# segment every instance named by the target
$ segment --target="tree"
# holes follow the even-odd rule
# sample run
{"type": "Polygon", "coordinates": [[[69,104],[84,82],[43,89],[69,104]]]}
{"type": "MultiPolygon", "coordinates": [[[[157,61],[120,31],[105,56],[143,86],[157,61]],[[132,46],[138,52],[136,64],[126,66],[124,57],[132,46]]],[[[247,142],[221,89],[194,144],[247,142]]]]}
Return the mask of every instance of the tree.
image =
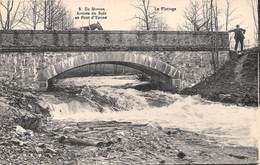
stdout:
{"type": "MultiPolygon", "coordinates": [[[[223,29],[223,25],[219,23],[219,18],[221,13],[222,13],[221,9],[218,8],[217,0],[204,0],[198,1],[200,0],[194,1],[190,0],[189,6],[185,8],[184,13],[184,18],[186,21],[184,25],[183,26],[184,29],[190,31],[206,31],[211,32],[211,37],[212,37],[211,41],[212,47],[211,55],[212,53],[212,58],[211,63],[214,71],[215,73],[219,66],[218,55],[219,57],[218,44],[217,46],[218,37],[217,33],[212,33],[214,32],[223,29]]],[[[225,27],[228,28],[229,21],[230,22],[233,18],[230,16],[235,12],[231,8],[228,0],[226,0],[227,4],[226,17],[225,27]]]]}
{"type": "Polygon", "coordinates": [[[203,0],[202,3],[202,10],[203,20],[205,21],[204,28],[205,31],[210,31],[210,11],[209,0],[203,0]]]}
{"type": "Polygon", "coordinates": [[[62,30],[70,28],[73,26],[73,18],[71,15],[62,4],[62,0],[44,0],[42,7],[42,17],[44,25],[44,30],[49,29],[54,30],[54,29],[58,30],[62,30]]]}
{"type": "Polygon", "coordinates": [[[135,9],[136,8],[139,11],[137,15],[134,16],[134,19],[137,19],[137,28],[143,30],[167,30],[168,28],[168,26],[162,18],[163,17],[159,17],[159,12],[155,10],[155,7],[151,6],[150,0],[137,0],[137,4],[133,5],[135,9]]]}
{"type": "Polygon", "coordinates": [[[24,19],[26,14],[26,9],[22,2],[20,1],[19,0],[17,4],[14,4],[14,0],[5,0],[3,3],[3,0],[0,0],[0,18],[1,28],[4,30],[10,30],[12,29],[23,22],[24,19]]]}
{"type": "Polygon", "coordinates": [[[228,0],[226,0],[226,6],[224,14],[225,16],[225,31],[228,31],[230,23],[236,19],[238,18],[236,17],[232,17],[236,11],[236,9],[231,8],[230,1],[228,0]]]}
{"type": "Polygon", "coordinates": [[[43,15],[42,5],[43,1],[41,0],[31,0],[29,4],[29,8],[27,13],[26,15],[26,19],[24,19],[23,23],[25,26],[29,26],[30,27],[34,29],[32,30],[36,30],[37,29],[37,25],[41,24],[43,21],[42,15],[43,15]]]}
{"type": "MultiPolygon", "coordinates": [[[[252,14],[254,22],[255,32],[256,36],[255,34],[255,40],[256,42],[260,40],[258,38],[257,40],[258,34],[257,33],[259,29],[258,26],[259,18],[257,13],[257,9],[256,9],[259,4],[257,6],[257,0],[251,0],[250,3],[251,1],[252,14]]],[[[259,12],[259,8],[258,6],[258,10],[259,12]]]]}
{"type": "Polygon", "coordinates": [[[70,12],[65,9],[65,7],[61,7],[59,11],[58,13],[57,11],[56,17],[53,18],[53,27],[54,29],[58,29],[63,30],[68,29],[72,27],[74,22],[73,23],[73,18],[70,13],[70,12]]]}
{"type": "Polygon", "coordinates": [[[43,21],[47,22],[45,24],[48,26],[44,28],[51,29],[55,29],[55,24],[54,26],[56,20],[60,19],[60,13],[62,9],[61,8],[61,0],[45,0],[45,1],[44,5],[48,5],[46,6],[44,6],[44,13],[46,14],[44,14],[46,18],[47,19],[43,21]]]}
{"type": "Polygon", "coordinates": [[[168,25],[164,19],[165,18],[161,17],[158,16],[156,17],[152,20],[151,26],[151,30],[156,31],[156,30],[160,31],[164,31],[169,30],[169,26],[168,25]]]}
{"type": "MultiPolygon", "coordinates": [[[[213,30],[213,0],[210,0],[210,30],[212,33],[212,35],[213,39],[212,37],[211,41],[212,47],[214,43],[213,37],[214,39],[213,30]]],[[[216,67],[215,56],[215,51],[216,50],[212,49],[212,64],[214,72],[215,73],[217,69],[216,67]]]]}
{"type": "Polygon", "coordinates": [[[219,24],[219,19],[221,12],[222,11],[218,8],[217,1],[212,1],[212,6],[211,4],[211,0],[200,0],[202,1],[196,0],[197,1],[190,0],[189,6],[186,7],[184,11],[184,19],[186,20],[184,24],[183,23],[183,28],[184,30],[193,31],[211,31],[211,27],[213,31],[217,31],[223,28],[221,24],[219,24]],[[211,25],[212,23],[212,27],[211,25]]]}
{"type": "MultiPolygon", "coordinates": [[[[238,18],[237,15],[236,11],[238,10],[236,8],[232,8],[231,3],[230,5],[230,0],[226,0],[226,5],[224,11],[225,23],[224,25],[225,29],[223,30],[228,31],[230,27],[229,27],[232,22],[238,18]]],[[[229,41],[231,44],[233,36],[231,34],[229,37],[229,41]]]]}
{"type": "Polygon", "coordinates": [[[184,13],[184,17],[186,21],[184,25],[183,24],[184,29],[191,31],[200,31],[203,29],[207,31],[210,29],[208,28],[209,22],[209,12],[208,5],[207,1],[203,1],[202,5],[199,1],[194,1],[190,0],[190,2],[189,6],[185,8],[184,13]]]}
{"type": "Polygon", "coordinates": [[[220,12],[218,8],[218,6],[216,0],[214,5],[213,0],[208,0],[194,1],[190,0],[189,6],[185,8],[184,13],[184,17],[186,21],[184,25],[183,26],[185,30],[194,31],[207,31],[211,32],[211,38],[212,36],[211,42],[212,48],[211,55],[212,57],[211,64],[213,68],[214,74],[217,70],[218,66],[218,44],[217,46],[218,36],[212,32],[217,31],[222,27],[219,24],[219,20],[218,20],[220,12]]]}
{"type": "Polygon", "coordinates": [[[258,47],[260,47],[260,1],[259,3],[260,0],[258,0],[258,6],[257,4],[258,8],[257,6],[258,10],[258,47]]]}

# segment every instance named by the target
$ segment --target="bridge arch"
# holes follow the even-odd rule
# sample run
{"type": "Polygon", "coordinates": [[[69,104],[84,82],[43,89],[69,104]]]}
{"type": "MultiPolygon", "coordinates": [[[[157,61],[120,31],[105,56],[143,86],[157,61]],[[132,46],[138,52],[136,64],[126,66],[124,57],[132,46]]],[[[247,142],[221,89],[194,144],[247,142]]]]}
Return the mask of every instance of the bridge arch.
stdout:
{"type": "Polygon", "coordinates": [[[158,59],[144,54],[140,52],[133,53],[123,52],[104,52],[104,54],[97,53],[93,52],[83,52],[85,53],[80,53],[76,56],[72,56],[61,61],[51,65],[40,71],[38,75],[38,80],[40,83],[40,88],[44,90],[48,88],[48,80],[49,80],[71,69],[87,65],[94,64],[99,64],[103,63],[108,64],[118,64],[130,67],[141,71],[151,76],[154,81],[158,82],[164,86],[163,88],[167,88],[167,90],[181,88],[181,81],[182,75],[180,71],[176,68],[158,59]]]}

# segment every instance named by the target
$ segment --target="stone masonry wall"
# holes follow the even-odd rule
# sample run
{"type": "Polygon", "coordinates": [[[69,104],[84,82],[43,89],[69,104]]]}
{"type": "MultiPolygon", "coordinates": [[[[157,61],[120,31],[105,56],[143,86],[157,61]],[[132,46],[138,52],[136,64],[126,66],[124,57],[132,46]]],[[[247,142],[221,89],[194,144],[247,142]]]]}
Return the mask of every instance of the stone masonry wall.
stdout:
{"type": "Polygon", "coordinates": [[[216,32],[212,33],[208,32],[190,32],[168,31],[42,31],[38,30],[34,31],[26,30],[18,30],[4,31],[0,30],[0,52],[27,51],[88,51],[125,51],[129,50],[134,51],[152,51],[156,50],[163,51],[198,51],[196,50],[205,51],[211,51],[215,44],[210,41],[217,41],[218,50],[229,50],[229,38],[227,32],[216,32]]]}
{"type": "MultiPolygon", "coordinates": [[[[0,80],[10,80],[16,83],[21,86],[25,87],[34,88],[38,88],[38,82],[37,78],[40,71],[48,66],[69,58],[83,54],[90,53],[88,52],[30,52],[8,52],[4,53],[0,53],[0,80]]],[[[137,51],[130,52],[126,52],[130,55],[134,55],[140,53],[144,53],[150,56],[155,57],[174,66],[184,73],[184,86],[191,86],[212,73],[211,60],[211,52],[196,52],[178,51],[180,52],[172,51],[151,51],[147,52],[137,51]]],[[[227,51],[223,51],[219,53],[219,57],[220,65],[230,58],[227,51]]],[[[112,52],[100,52],[93,52],[101,56],[105,56],[109,53],[114,53],[112,52]]]]}

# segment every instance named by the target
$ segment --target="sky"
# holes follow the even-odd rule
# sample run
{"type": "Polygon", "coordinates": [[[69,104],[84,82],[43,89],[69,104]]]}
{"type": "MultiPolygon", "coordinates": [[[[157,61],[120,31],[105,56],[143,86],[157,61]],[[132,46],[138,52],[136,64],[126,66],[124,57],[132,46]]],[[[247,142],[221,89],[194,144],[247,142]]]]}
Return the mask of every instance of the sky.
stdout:
{"type": "MultiPolygon", "coordinates": [[[[135,20],[132,19],[138,10],[132,6],[138,0],[63,0],[64,4],[74,17],[78,15],[76,14],[80,6],[82,10],[86,7],[93,8],[91,7],[100,8],[105,8],[106,15],[107,19],[101,19],[97,21],[99,21],[105,30],[133,30],[135,26],[135,20]]],[[[229,0],[232,8],[236,9],[234,15],[238,18],[230,23],[230,29],[235,27],[238,23],[243,28],[247,30],[245,35],[246,41],[250,40],[251,45],[253,41],[255,32],[252,13],[251,0],[229,0]]],[[[181,26],[185,21],[183,15],[185,7],[189,6],[189,0],[151,0],[152,5],[159,8],[163,7],[172,8],[176,8],[176,11],[163,11],[161,15],[169,26],[169,30],[179,30],[178,26],[181,26]]],[[[89,19],[80,19],[75,21],[75,27],[85,26],[89,25],[89,19]]],[[[223,10],[221,12],[221,8],[224,9],[226,6],[226,0],[217,0],[218,6],[220,9],[221,15],[223,15],[223,10]]],[[[219,20],[220,22],[224,22],[224,17],[220,17],[219,20]]],[[[90,20],[90,23],[94,23],[98,20],[93,19],[94,20],[90,20]]]]}

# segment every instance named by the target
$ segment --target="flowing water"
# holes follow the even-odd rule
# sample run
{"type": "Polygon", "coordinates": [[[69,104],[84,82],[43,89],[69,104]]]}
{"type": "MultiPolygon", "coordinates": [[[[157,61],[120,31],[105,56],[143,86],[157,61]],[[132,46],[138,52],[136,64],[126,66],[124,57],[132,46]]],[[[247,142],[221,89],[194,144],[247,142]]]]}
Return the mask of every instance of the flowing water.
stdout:
{"type": "Polygon", "coordinates": [[[107,76],[105,77],[73,78],[63,80],[58,83],[68,86],[72,85],[74,86],[88,84],[78,95],[86,99],[84,101],[72,98],[66,99],[57,97],[50,93],[43,94],[42,98],[50,105],[52,118],[56,120],[75,121],[124,121],[136,123],[150,123],[158,125],[162,127],[172,127],[195,132],[215,138],[220,144],[231,145],[256,146],[256,142],[254,135],[256,120],[256,108],[250,107],[244,107],[211,102],[203,99],[199,96],[183,96],[160,91],[159,90],[141,91],[129,88],[125,89],[119,86],[139,83],[133,76],[107,76]]]}

